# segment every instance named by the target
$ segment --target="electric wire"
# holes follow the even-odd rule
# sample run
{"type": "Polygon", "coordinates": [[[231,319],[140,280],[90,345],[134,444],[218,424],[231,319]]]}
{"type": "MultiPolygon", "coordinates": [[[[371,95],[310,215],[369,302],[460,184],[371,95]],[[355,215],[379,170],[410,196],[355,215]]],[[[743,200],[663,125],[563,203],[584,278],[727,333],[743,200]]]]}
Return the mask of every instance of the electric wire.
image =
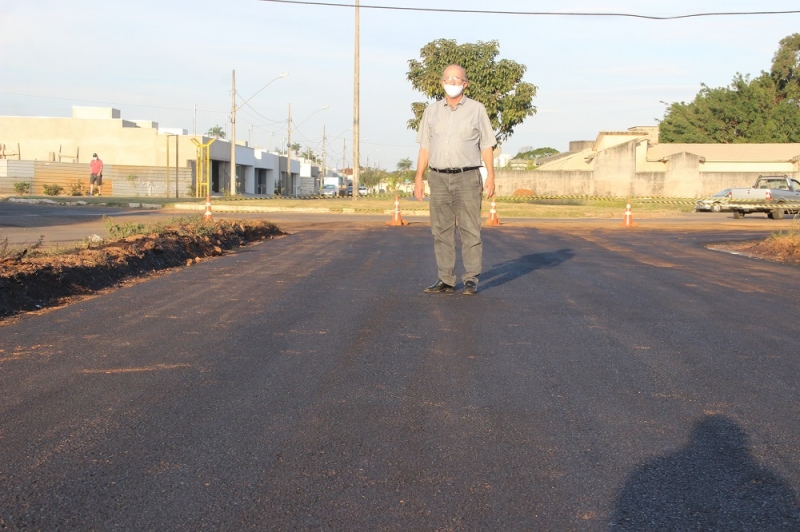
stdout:
{"type": "MultiPolygon", "coordinates": [[[[754,16],[800,14],[800,10],[760,11],[741,11],[692,13],[680,15],[668,15],[660,16],[631,13],[599,12],[569,12],[547,11],[510,11],[466,9],[409,7],[397,6],[385,6],[360,4],[358,8],[381,10],[469,14],[527,16],[556,16],[579,17],[608,17],[631,18],[664,21],[706,17],[733,16],[754,16]]],[[[264,2],[331,7],[356,8],[354,4],[327,2],[317,2],[298,0],[258,0],[264,2]]]]}

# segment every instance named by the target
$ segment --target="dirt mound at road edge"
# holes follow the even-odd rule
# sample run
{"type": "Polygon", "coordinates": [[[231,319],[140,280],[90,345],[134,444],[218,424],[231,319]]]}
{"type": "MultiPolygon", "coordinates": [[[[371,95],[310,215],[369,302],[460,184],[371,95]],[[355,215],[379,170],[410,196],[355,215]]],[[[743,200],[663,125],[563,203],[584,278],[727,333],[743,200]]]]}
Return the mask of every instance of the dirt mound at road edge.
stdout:
{"type": "Polygon", "coordinates": [[[72,252],[30,258],[9,256],[0,260],[0,320],[27,311],[33,311],[61,304],[71,297],[88,295],[155,272],[220,255],[229,250],[257,241],[285,235],[277,226],[269,222],[217,224],[209,230],[198,233],[197,228],[184,225],[169,227],[157,234],[133,236],[96,245],[72,252]]]}

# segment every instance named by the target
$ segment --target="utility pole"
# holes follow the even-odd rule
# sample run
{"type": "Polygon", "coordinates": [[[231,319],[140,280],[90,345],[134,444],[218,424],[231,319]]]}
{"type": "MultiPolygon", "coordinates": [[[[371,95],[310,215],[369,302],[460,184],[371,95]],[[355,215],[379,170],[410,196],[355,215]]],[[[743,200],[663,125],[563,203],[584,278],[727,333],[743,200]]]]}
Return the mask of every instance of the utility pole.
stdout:
{"type": "Polygon", "coordinates": [[[320,188],[323,188],[325,184],[326,170],[326,138],[325,125],[323,126],[322,149],[322,177],[320,183],[320,188]]]}
{"type": "Polygon", "coordinates": [[[196,135],[197,129],[196,130],[197,118],[197,106],[195,102],[194,107],[193,127],[193,134],[196,135]]]}
{"type": "Polygon", "coordinates": [[[235,76],[235,68],[232,72],[232,101],[231,124],[231,144],[230,167],[231,165],[230,176],[231,181],[230,186],[231,197],[236,195],[236,99],[235,76]]]}
{"type": "MultiPolygon", "coordinates": [[[[287,143],[287,183],[286,188],[288,189],[291,185],[291,120],[291,102],[288,105],[287,133],[288,140],[287,143]]],[[[285,195],[285,193],[282,189],[282,195],[285,195]]]]}
{"type": "Polygon", "coordinates": [[[343,139],[343,153],[342,170],[343,174],[346,167],[346,139],[343,139]]]}
{"type": "Polygon", "coordinates": [[[359,114],[360,106],[359,94],[360,80],[360,57],[359,52],[360,48],[359,9],[360,1],[355,0],[355,28],[354,51],[354,120],[353,124],[354,134],[353,161],[353,200],[355,201],[358,197],[359,178],[360,170],[359,166],[360,134],[359,124],[360,122],[359,114]]]}

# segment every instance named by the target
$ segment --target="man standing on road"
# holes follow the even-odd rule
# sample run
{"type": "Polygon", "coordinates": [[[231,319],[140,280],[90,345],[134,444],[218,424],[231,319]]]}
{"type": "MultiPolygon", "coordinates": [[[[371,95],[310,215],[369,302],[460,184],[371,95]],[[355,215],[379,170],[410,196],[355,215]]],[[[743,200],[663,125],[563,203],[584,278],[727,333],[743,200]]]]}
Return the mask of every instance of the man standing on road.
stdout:
{"type": "Polygon", "coordinates": [[[468,84],[465,70],[460,65],[450,65],[443,71],[442,82],[447,97],[428,106],[423,114],[417,137],[420,147],[415,179],[414,196],[421,202],[424,196],[423,175],[429,166],[430,208],[431,229],[434,240],[434,248],[438,269],[438,281],[424,291],[431,293],[453,292],[456,284],[455,269],[456,254],[455,229],[457,224],[461,238],[462,256],[465,272],[462,277],[465,295],[477,294],[478,277],[482,271],[481,209],[482,191],[490,198],[494,195],[493,147],[497,144],[493,129],[484,105],[465,96],[462,91],[468,84]],[[480,169],[482,160],[486,170],[486,181],[482,184],[480,169]]]}
{"type": "Polygon", "coordinates": [[[98,196],[102,196],[102,182],[103,162],[98,157],[97,153],[94,153],[90,165],[91,171],[89,196],[93,196],[95,183],[97,183],[98,189],[98,196]]]}

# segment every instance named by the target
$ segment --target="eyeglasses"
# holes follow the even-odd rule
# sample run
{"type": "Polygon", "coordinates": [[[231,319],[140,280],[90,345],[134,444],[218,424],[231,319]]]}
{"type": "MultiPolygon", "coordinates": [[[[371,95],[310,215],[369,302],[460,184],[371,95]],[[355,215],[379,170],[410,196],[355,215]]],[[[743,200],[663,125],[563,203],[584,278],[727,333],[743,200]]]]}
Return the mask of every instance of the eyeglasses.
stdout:
{"type": "Polygon", "coordinates": [[[463,79],[459,77],[453,76],[445,78],[442,79],[443,82],[454,82],[458,84],[465,82],[466,82],[466,79],[463,79]]]}

